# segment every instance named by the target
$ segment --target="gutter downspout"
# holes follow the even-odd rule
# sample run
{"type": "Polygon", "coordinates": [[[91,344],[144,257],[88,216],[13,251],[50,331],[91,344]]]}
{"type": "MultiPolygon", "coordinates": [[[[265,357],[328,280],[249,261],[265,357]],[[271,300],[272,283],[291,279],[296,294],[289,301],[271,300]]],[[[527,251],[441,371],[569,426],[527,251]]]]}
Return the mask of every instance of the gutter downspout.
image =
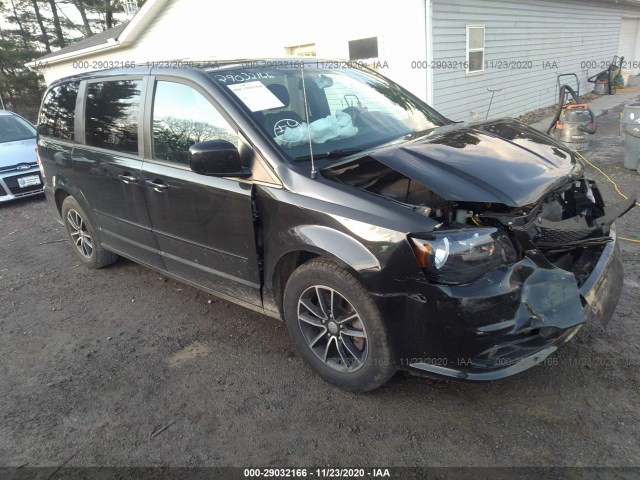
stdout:
{"type": "Polygon", "coordinates": [[[426,69],[426,100],[429,105],[435,108],[433,102],[434,98],[433,93],[433,72],[431,67],[433,60],[433,26],[432,22],[433,14],[433,0],[424,0],[425,30],[426,54],[427,67],[426,69]]]}

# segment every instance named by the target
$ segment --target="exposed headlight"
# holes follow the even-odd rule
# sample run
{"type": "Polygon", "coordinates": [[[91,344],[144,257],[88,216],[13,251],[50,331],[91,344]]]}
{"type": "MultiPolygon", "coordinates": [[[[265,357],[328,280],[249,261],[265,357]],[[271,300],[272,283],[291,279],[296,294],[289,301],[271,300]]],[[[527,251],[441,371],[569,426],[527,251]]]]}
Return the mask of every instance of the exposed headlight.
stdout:
{"type": "Polygon", "coordinates": [[[517,258],[516,252],[507,234],[495,228],[479,228],[448,231],[424,234],[410,238],[417,261],[424,270],[429,280],[436,283],[453,284],[463,284],[473,281],[494,268],[515,262],[517,258]]]}

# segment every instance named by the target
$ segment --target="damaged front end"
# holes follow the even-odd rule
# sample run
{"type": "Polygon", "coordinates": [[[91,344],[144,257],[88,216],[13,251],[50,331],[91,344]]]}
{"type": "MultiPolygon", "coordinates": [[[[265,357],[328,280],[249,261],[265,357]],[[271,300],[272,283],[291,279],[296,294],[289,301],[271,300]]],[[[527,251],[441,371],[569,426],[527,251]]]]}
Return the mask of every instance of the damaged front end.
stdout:
{"type": "MultiPolygon", "coordinates": [[[[446,304],[474,318],[466,327],[468,336],[477,338],[478,351],[468,357],[463,369],[450,371],[451,375],[480,380],[511,375],[543,361],[561,345],[572,338],[586,320],[598,319],[605,328],[615,311],[623,283],[623,270],[613,221],[635,206],[635,198],[610,207],[605,206],[595,184],[582,178],[563,185],[534,206],[512,211],[501,205],[499,213],[487,210],[490,206],[468,204],[458,205],[467,211],[470,222],[484,226],[490,225],[509,235],[513,247],[517,250],[515,263],[508,261],[470,285],[450,285],[448,296],[455,300],[446,304]]],[[[432,371],[430,366],[418,363],[411,367],[432,371]]]]}
{"type": "Polygon", "coordinates": [[[431,174],[456,168],[445,167],[422,149],[405,149],[402,153],[376,154],[330,168],[324,172],[326,177],[382,197],[437,221],[438,225],[433,231],[409,233],[408,240],[425,279],[407,299],[407,311],[419,320],[399,342],[404,346],[398,349],[399,365],[416,373],[431,373],[473,380],[491,380],[509,376],[542,362],[561,345],[571,339],[587,319],[596,318],[606,327],[613,314],[621,292],[623,274],[614,222],[634,206],[635,198],[607,207],[595,183],[583,177],[580,165],[568,157],[563,172],[535,185],[544,194],[531,203],[531,191],[524,191],[519,199],[515,190],[506,195],[487,180],[456,172],[453,182],[461,180],[482,189],[480,193],[470,192],[475,201],[464,201],[458,187],[455,195],[447,195],[441,178],[435,180],[438,190],[428,188],[429,174],[417,180],[408,176],[410,169],[394,168],[408,164],[386,160],[403,155],[419,159],[431,174]]]}

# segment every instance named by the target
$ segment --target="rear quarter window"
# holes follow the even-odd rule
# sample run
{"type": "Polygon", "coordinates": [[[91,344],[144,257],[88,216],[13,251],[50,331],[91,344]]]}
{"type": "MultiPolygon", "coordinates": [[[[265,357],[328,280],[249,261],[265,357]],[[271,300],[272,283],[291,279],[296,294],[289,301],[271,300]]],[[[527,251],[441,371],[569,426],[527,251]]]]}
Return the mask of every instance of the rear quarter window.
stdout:
{"type": "Polygon", "coordinates": [[[74,140],[75,108],[79,85],[79,82],[72,82],[59,85],[50,89],[45,98],[38,120],[38,132],[40,135],[67,140],[74,140]]]}

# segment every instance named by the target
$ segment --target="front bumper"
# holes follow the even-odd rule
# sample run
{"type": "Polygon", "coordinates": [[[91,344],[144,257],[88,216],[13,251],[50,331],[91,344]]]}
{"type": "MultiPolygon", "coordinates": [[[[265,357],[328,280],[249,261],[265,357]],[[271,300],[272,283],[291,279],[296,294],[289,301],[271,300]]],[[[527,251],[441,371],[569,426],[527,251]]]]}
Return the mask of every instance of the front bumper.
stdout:
{"type": "Polygon", "coordinates": [[[612,225],[610,235],[614,239],[606,247],[601,257],[590,276],[580,288],[580,294],[586,303],[585,307],[587,319],[598,319],[605,328],[614,314],[619,299],[621,295],[624,278],[624,274],[619,246],[617,240],[615,225],[612,225]]]}
{"type": "Polygon", "coordinates": [[[418,349],[414,339],[413,346],[398,352],[398,366],[415,374],[432,374],[477,381],[496,380],[516,374],[544,361],[563,344],[572,339],[586,321],[597,319],[606,327],[614,312],[620,296],[623,282],[623,270],[614,225],[609,234],[612,239],[605,247],[586,281],[579,289],[573,275],[552,265],[541,255],[532,254],[508,269],[493,272],[471,286],[455,287],[437,287],[439,293],[418,305],[409,299],[408,312],[428,314],[439,318],[412,322],[417,327],[411,334],[414,338],[430,338],[425,346],[418,349]]]}
{"type": "Polygon", "coordinates": [[[43,179],[39,169],[36,165],[27,170],[23,170],[19,171],[15,169],[11,170],[7,170],[0,172],[0,202],[5,202],[21,198],[43,193],[43,179]],[[40,184],[21,187],[18,180],[24,177],[31,177],[37,175],[40,182],[40,184]]]}

